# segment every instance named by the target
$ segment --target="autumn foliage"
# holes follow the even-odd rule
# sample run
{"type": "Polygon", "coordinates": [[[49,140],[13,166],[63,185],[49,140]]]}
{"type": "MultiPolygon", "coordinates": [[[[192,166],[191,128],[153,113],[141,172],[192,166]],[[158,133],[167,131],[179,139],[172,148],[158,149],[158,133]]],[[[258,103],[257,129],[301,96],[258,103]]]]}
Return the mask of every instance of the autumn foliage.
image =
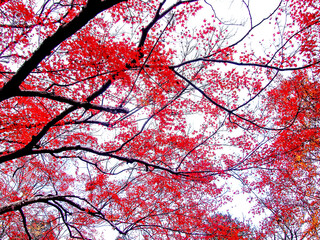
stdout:
{"type": "Polygon", "coordinates": [[[106,227],[110,227],[125,239],[320,239],[320,221],[319,149],[320,143],[320,4],[313,0],[293,0],[271,1],[268,10],[258,14],[259,7],[252,1],[243,0],[220,4],[216,1],[180,0],[67,0],[0,1],[0,138],[0,239],[108,239],[106,227]],[[251,212],[241,218],[229,208],[233,204],[251,206],[251,212]],[[242,202],[233,202],[241,196],[242,202]]]}

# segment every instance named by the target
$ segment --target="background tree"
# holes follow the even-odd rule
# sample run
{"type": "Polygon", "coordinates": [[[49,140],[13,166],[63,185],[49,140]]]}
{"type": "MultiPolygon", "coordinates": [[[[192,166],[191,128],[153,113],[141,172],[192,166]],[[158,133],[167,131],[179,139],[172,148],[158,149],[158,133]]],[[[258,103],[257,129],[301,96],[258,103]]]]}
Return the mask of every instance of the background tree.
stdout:
{"type": "Polygon", "coordinates": [[[319,237],[319,190],[318,186],[319,138],[319,4],[311,0],[285,0],[277,2],[262,16],[254,11],[258,9],[253,1],[233,1],[228,11],[222,11],[216,2],[191,0],[180,1],[98,0],[86,0],[40,1],[0,1],[0,32],[3,40],[0,44],[0,182],[0,234],[3,239],[33,239],[36,226],[43,225],[41,232],[43,239],[77,238],[82,239],[98,239],[100,226],[110,226],[120,234],[131,239],[258,239],[276,236],[290,236],[298,239],[319,237]],[[251,213],[266,216],[257,230],[250,229],[246,224],[228,219],[218,213],[237,193],[249,195],[254,206],[251,213]],[[232,15],[232,9],[236,9],[238,15],[232,15]]]}

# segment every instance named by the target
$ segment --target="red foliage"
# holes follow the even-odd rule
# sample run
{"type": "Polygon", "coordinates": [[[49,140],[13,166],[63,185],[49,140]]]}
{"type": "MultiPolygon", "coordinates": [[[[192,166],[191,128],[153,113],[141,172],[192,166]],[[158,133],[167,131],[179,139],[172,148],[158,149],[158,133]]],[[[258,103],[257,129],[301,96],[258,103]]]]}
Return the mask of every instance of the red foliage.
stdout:
{"type": "Polygon", "coordinates": [[[254,8],[244,0],[238,11],[244,11],[245,18],[230,21],[220,17],[218,7],[196,0],[177,1],[97,0],[80,0],[42,1],[27,0],[23,1],[0,1],[0,74],[0,239],[63,239],[61,238],[99,239],[99,226],[109,225],[126,239],[242,239],[282,238],[319,239],[319,147],[320,91],[319,43],[320,7],[315,1],[284,0],[268,16],[257,20],[254,8]],[[242,194],[253,205],[252,214],[264,216],[260,227],[252,219],[242,222],[227,214],[221,214],[225,206],[232,201],[235,194],[242,194]],[[268,22],[275,27],[263,36],[255,31],[266,28],[268,22]],[[245,34],[239,24],[240,20],[249,29],[245,34]]]}

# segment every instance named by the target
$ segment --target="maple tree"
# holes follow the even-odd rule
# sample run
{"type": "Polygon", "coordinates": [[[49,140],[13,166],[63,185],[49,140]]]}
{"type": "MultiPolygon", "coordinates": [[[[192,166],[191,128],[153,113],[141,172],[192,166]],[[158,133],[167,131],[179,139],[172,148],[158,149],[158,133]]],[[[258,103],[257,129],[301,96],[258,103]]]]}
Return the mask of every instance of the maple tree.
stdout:
{"type": "Polygon", "coordinates": [[[251,1],[232,1],[242,19],[234,19],[226,13],[222,16],[215,2],[192,0],[145,0],[64,0],[58,1],[44,0],[4,1],[0,3],[0,25],[2,40],[0,44],[0,194],[0,239],[100,239],[100,227],[110,226],[124,238],[133,239],[244,239],[278,238],[305,239],[319,238],[320,219],[319,176],[319,143],[320,96],[319,80],[320,4],[312,0],[283,0],[278,2],[263,17],[256,13],[251,1]],[[252,214],[264,216],[259,226],[253,227],[221,212],[238,194],[244,194],[252,204],[252,214]],[[260,32],[272,26],[264,35],[260,32]]]}

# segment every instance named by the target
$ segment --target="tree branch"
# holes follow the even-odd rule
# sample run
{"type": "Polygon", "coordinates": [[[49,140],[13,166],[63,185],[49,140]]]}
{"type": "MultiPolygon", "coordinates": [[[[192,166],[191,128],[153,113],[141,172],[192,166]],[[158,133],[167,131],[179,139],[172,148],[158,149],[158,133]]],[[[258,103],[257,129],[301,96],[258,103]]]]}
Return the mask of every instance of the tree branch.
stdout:
{"type": "Polygon", "coordinates": [[[64,103],[66,103],[78,108],[90,109],[108,112],[115,114],[122,113],[128,113],[129,111],[128,109],[120,107],[106,107],[90,103],[92,100],[100,95],[111,85],[111,81],[110,80],[105,84],[98,90],[88,97],[86,102],[80,102],[66,97],[55,95],[54,94],[43,91],[21,91],[19,90],[16,95],[17,96],[38,97],[40,97],[45,98],[64,103]]]}
{"type": "Polygon", "coordinates": [[[5,206],[0,207],[0,215],[2,215],[2,214],[14,211],[18,211],[19,210],[23,207],[36,203],[41,203],[39,202],[45,203],[49,201],[50,200],[54,200],[65,201],[65,200],[67,196],[53,195],[49,195],[45,196],[36,196],[32,198],[25,200],[21,200],[10,203],[5,206]]]}
{"type": "MultiPolygon", "coordinates": [[[[191,81],[178,72],[173,68],[171,68],[177,76],[178,76],[189,84],[195,89],[203,95],[206,99],[217,107],[223,110],[229,114],[229,116],[230,122],[236,124],[236,123],[231,121],[230,116],[231,118],[231,115],[235,116],[235,117],[251,124],[261,129],[268,130],[278,131],[286,129],[294,123],[294,121],[299,113],[299,111],[297,111],[297,113],[294,117],[292,121],[289,125],[282,128],[272,128],[264,126],[262,126],[258,124],[253,121],[239,115],[235,113],[235,110],[231,110],[223,106],[215,101],[202,90],[198,87],[191,81]]],[[[237,124],[237,125],[241,127],[241,126],[237,124]]]]}
{"type": "Polygon", "coordinates": [[[22,209],[21,207],[19,210],[19,211],[22,218],[22,220],[26,234],[28,235],[29,240],[32,240],[32,237],[29,232],[28,229],[26,221],[26,218],[22,209]]]}
{"type": "Polygon", "coordinates": [[[175,8],[180,5],[185,3],[189,3],[194,2],[199,0],[193,0],[181,1],[181,0],[171,6],[164,11],[160,14],[161,9],[164,4],[167,1],[165,0],[161,3],[160,3],[155,16],[151,22],[144,28],[142,29],[142,33],[139,44],[138,43],[138,48],[141,48],[144,44],[147,37],[148,33],[153,26],[162,18],[175,8]]]}
{"type": "Polygon", "coordinates": [[[242,63],[228,60],[216,59],[199,58],[191,60],[175,65],[169,67],[172,69],[175,69],[186,65],[189,64],[201,61],[202,62],[206,62],[221,63],[230,64],[238,66],[245,66],[258,67],[276,70],[280,72],[289,71],[301,70],[304,69],[320,64],[320,61],[316,61],[316,62],[305,65],[298,67],[287,67],[289,68],[282,67],[270,66],[266,64],[252,63],[242,63]]]}
{"type": "Polygon", "coordinates": [[[88,0],[88,3],[76,17],[68,23],[64,25],[59,27],[57,31],[51,36],[45,39],[36,51],[32,55],[19,69],[16,73],[0,90],[0,102],[13,96],[19,91],[19,87],[21,84],[38,65],[42,61],[48,56],[50,55],[51,51],[55,48],[61,43],[81,29],[83,27],[92,19],[98,14],[105,10],[110,8],[115,5],[125,0],[110,0],[106,1],[100,0],[88,0]]]}

